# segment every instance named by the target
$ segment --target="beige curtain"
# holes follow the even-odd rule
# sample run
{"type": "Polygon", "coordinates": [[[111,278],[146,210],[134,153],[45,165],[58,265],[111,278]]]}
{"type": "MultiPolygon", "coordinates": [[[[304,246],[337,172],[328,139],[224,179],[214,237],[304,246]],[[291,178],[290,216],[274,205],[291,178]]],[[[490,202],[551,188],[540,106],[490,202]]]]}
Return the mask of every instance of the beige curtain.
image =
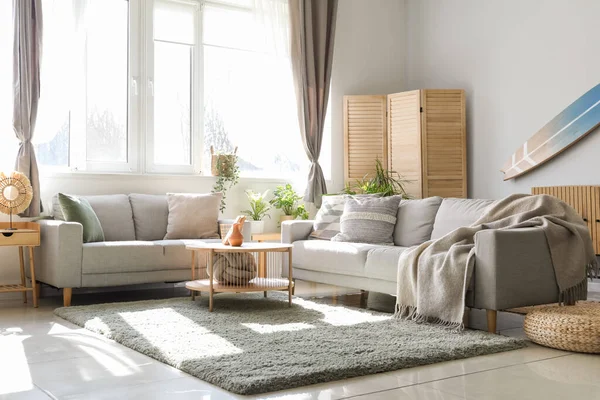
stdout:
{"type": "Polygon", "coordinates": [[[298,110],[299,123],[304,146],[311,164],[304,200],[320,207],[322,195],[327,193],[326,183],[319,161],[330,86],[335,30],[337,6],[338,0],[290,0],[291,55],[298,110]]]}
{"type": "Polygon", "coordinates": [[[39,173],[33,145],[31,141],[34,133],[40,93],[40,72],[42,45],[42,7],[41,0],[13,0],[14,39],[13,78],[13,96],[14,100],[13,123],[15,133],[20,142],[20,146],[15,165],[15,170],[23,173],[30,179],[33,189],[33,199],[29,208],[21,215],[27,217],[37,216],[43,211],[40,198],[39,173]]]}

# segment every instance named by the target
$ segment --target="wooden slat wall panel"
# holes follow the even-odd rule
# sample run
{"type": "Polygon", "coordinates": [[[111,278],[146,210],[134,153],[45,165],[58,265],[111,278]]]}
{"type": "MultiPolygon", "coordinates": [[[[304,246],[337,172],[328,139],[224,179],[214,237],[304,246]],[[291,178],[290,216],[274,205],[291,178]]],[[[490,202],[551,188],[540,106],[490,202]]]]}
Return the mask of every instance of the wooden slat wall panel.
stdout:
{"type": "Polygon", "coordinates": [[[467,173],[465,99],[464,90],[445,90],[430,89],[421,91],[421,104],[424,110],[421,117],[422,125],[422,143],[423,197],[435,196],[454,197],[467,197],[467,173]]]}
{"type": "Polygon", "coordinates": [[[570,205],[578,212],[587,223],[594,246],[596,254],[600,254],[600,186],[554,186],[550,187],[532,187],[532,194],[547,194],[558,198],[570,205]]]}
{"type": "Polygon", "coordinates": [[[385,95],[359,95],[355,96],[343,96],[343,111],[345,158],[345,183],[353,182],[375,171],[375,161],[378,157],[387,169],[387,129],[386,106],[387,99],[385,95]]]}
{"type": "Polygon", "coordinates": [[[600,187],[594,186],[589,187],[586,207],[590,212],[589,219],[590,232],[592,236],[593,241],[596,254],[600,254],[600,197],[599,195],[600,191],[600,187]]]}
{"type": "Polygon", "coordinates": [[[420,95],[420,90],[412,91],[388,95],[387,103],[388,107],[388,164],[390,169],[396,172],[402,177],[410,182],[405,185],[406,192],[414,198],[422,198],[422,185],[421,134],[420,95]]]}

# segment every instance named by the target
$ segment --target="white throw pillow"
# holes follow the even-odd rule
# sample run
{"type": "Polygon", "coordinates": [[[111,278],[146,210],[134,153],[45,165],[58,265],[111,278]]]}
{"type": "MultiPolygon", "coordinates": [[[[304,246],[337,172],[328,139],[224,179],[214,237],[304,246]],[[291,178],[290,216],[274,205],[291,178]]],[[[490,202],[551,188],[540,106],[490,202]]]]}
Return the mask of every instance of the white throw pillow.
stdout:
{"type": "Polygon", "coordinates": [[[312,233],[310,234],[310,238],[318,239],[329,240],[341,231],[340,224],[340,219],[344,209],[345,199],[345,195],[327,195],[322,197],[322,204],[316,215],[312,233]]]}
{"type": "Polygon", "coordinates": [[[220,238],[218,230],[218,223],[219,207],[222,196],[222,193],[199,194],[183,193],[167,193],[167,198],[169,211],[168,218],[167,232],[164,239],[211,239],[220,238]]]}

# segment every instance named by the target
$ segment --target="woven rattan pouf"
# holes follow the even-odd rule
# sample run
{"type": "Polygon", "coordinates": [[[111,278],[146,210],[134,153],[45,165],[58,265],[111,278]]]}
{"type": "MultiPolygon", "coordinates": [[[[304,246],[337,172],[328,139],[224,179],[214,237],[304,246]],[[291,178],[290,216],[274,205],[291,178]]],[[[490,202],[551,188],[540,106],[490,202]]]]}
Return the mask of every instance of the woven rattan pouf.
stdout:
{"type": "Polygon", "coordinates": [[[529,339],[536,343],[557,349],[587,353],[600,353],[600,303],[580,303],[574,306],[551,306],[538,309],[527,314],[524,323],[524,330],[529,339]]]}

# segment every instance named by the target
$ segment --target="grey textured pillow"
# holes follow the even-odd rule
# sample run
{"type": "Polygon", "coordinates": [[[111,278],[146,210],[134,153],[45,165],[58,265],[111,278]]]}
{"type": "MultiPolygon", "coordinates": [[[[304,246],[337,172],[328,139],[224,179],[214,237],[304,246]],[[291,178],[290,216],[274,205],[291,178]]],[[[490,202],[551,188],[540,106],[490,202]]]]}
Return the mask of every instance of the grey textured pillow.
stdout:
{"type": "Polygon", "coordinates": [[[348,197],[345,202],[344,211],[341,217],[341,232],[332,238],[331,241],[349,242],[368,243],[386,245],[394,245],[393,234],[396,221],[397,211],[401,200],[401,196],[389,196],[391,197],[374,198],[370,197],[362,198],[348,197]]]}
{"type": "Polygon", "coordinates": [[[167,232],[164,239],[209,239],[220,238],[218,231],[218,223],[219,207],[222,196],[222,193],[199,194],[167,193],[167,198],[169,210],[167,232]]]}
{"type": "Polygon", "coordinates": [[[310,239],[330,240],[341,231],[340,224],[340,219],[343,213],[346,199],[350,197],[362,198],[369,197],[381,197],[381,194],[365,194],[351,195],[341,194],[339,195],[326,195],[322,197],[322,204],[316,215],[313,230],[309,236],[310,239]]]}

